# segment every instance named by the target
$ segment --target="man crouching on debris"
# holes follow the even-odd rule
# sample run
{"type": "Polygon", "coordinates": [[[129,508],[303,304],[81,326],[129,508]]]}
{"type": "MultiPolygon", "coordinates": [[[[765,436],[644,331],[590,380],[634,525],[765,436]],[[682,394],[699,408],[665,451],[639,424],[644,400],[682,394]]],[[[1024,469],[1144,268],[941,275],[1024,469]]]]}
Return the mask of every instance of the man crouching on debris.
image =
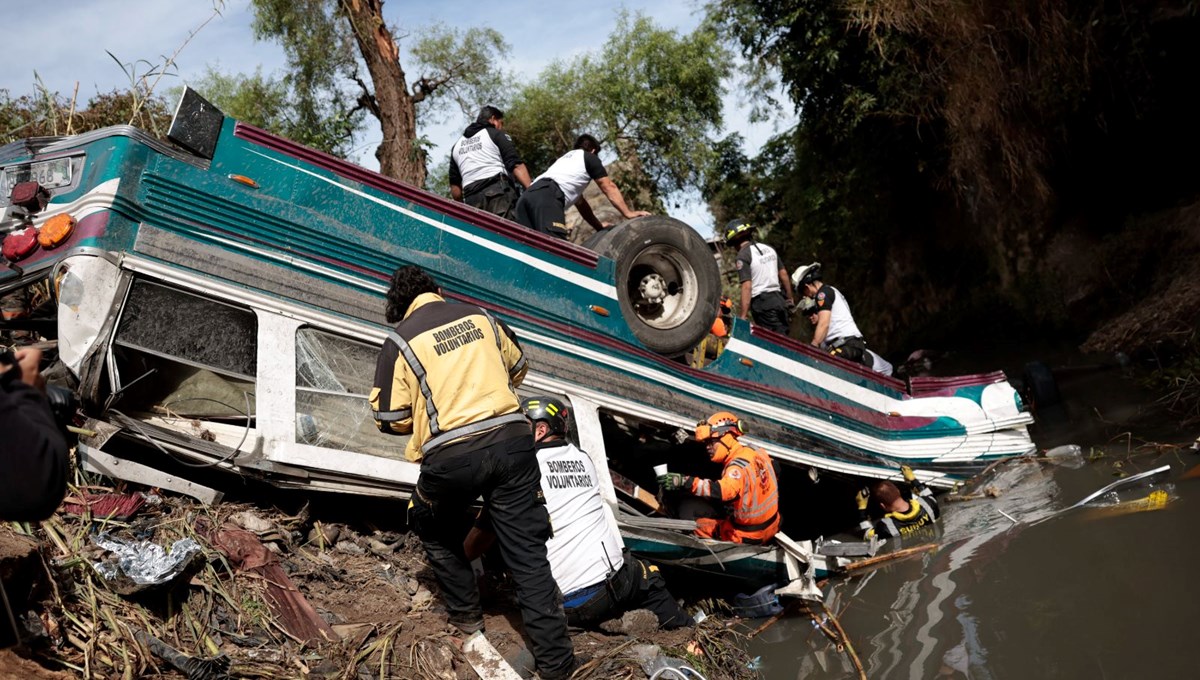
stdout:
{"type": "Polygon", "coordinates": [[[911,468],[907,465],[900,467],[903,475],[913,492],[911,500],[905,500],[896,484],[889,481],[876,481],[870,488],[861,490],[856,499],[862,520],[860,526],[866,539],[874,535],[881,538],[906,537],[925,529],[931,529],[938,517],[938,504],[930,489],[918,481],[911,468]],[[872,524],[867,515],[868,496],[875,501],[885,514],[880,520],[872,524]]]}
{"type": "Polygon", "coordinates": [[[386,319],[396,325],[380,351],[370,402],[377,424],[384,433],[411,434],[405,456],[422,464],[418,481],[409,509],[409,523],[420,538],[443,595],[451,623],[468,635],[484,628],[477,581],[462,548],[467,528],[458,519],[481,494],[489,505],[501,550],[516,583],[524,623],[540,677],[554,680],[569,677],[577,665],[545,550],[551,524],[539,489],[539,473],[530,424],[520,412],[514,387],[522,382],[527,364],[514,334],[506,325],[477,306],[446,302],[427,272],[411,265],[395,271],[387,294],[386,319]]]}
{"type": "Polygon", "coordinates": [[[32,347],[0,355],[0,521],[41,521],[50,516],[61,502],[65,494],[69,463],[69,450],[63,433],[56,421],[45,393],[45,382],[39,371],[41,352],[32,347]]]}
{"type": "MultiPolygon", "coordinates": [[[[648,609],[655,615],[659,627],[670,629],[690,625],[692,621],[675,602],[657,568],[640,561],[626,551],[612,511],[603,501],[594,464],[587,454],[564,439],[568,427],[569,409],[554,397],[539,396],[523,400],[520,408],[533,424],[542,487],[554,532],[547,545],[549,560],[555,581],[562,592],[567,619],[572,626],[594,628],[631,610],[648,609]]],[[[489,509],[486,505],[476,525],[467,536],[466,553],[472,560],[487,550],[493,541],[489,509]]]]}

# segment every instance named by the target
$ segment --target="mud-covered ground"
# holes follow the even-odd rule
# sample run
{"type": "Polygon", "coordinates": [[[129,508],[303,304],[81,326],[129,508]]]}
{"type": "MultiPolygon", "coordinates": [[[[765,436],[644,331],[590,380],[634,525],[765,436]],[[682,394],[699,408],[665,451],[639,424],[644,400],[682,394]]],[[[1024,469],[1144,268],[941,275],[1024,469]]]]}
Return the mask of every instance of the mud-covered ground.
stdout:
{"type": "MultiPolygon", "coordinates": [[[[0,572],[13,595],[23,646],[0,653],[0,679],[85,677],[122,678],[186,677],[149,649],[138,633],[148,633],[184,655],[206,659],[227,657],[231,677],[276,678],[478,678],[461,650],[463,636],[447,624],[435,581],[414,534],[351,523],[325,523],[304,509],[293,515],[268,507],[231,503],[206,508],[186,498],[123,487],[124,494],[145,493],[147,501],[128,520],[102,520],[70,502],[101,498],[114,488],[73,488],[63,509],[41,526],[0,526],[0,572]],[[129,583],[106,580],[92,565],[113,556],[94,543],[94,537],[103,533],[122,540],[145,540],[166,547],[181,539],[194,539],[203,553],[170,583],[129,594],[129,583]]],[[[655,644],[661,654],[682,660],[711,678],[753,677],[752,665],[730,620],[713,615],[698,627],[669,632],[650,630],[636,624],[608,628],[622,632],[577,632],[573,637],[576,653],[585,661],[576,678],[645,678],[643,664],[655,644]]],[[[483,578],[486,636],[500,654],[513,659],[525,644],[513,593],[502,576],[483,578]]]]}

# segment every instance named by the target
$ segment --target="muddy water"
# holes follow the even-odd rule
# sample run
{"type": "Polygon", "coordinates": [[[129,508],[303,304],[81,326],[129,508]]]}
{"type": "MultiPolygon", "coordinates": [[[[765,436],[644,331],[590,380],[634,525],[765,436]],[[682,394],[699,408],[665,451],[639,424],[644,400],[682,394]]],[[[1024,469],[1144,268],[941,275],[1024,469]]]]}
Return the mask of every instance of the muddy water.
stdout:
{"type": "MultiPolygon", "coordinates": [[[[1076,467],[1033,462],[1016,463],[998,468],[988,482],[1000,492],[997,497],[946,505],[938,550],[827,587],[827,601],[849,636],[869,678],[1200,678],[1200,550],[1196,518],[1200,516],[1200,479],[1180,479],[1183,472],[1200,461],[1200,455],[1187,450],[1137,449],[1147,441],[1178,443],[1194,439],[1199,432],[1182,431],[1149,403],[1152,399],[1118,371],[1065,373],[1060,385],[1067,403],[1066,422],[1041,426],[1034,436],[1043,449],[1070,441],[1103,456],[1076,467]],[[1121,514],[1092,508],[1060,511],[1125,474],[1171,464],[1170,478],[1163,483],[1122,492],[1123,508],[1157,488],[1167,491],[1171,501],[1158,510],[1121,514]]],[[[752,654],[761,655],[764,677],[771,679],[854,677],[853,667],[804,616],[783,620],[750,643],[752,654]]]]}

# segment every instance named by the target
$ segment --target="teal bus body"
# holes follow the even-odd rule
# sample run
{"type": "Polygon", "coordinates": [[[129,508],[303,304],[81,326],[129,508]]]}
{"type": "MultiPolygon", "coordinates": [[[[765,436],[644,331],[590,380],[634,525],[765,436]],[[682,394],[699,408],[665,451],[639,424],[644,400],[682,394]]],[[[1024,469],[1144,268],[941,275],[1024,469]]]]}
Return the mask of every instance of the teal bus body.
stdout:
{"type": "Polygon", "coordinates": [[[77,217],[76,231],[67,243],[0,266],[0,290],[44,276],[63,255],[85,249],[134,255],[252,291],[303,304],[346,319],[383,325],[382,310],[390,274],[400,265],[413,264],[427,269],[450,296],[482,305],[505,318],[530,349],[534,368],[562,382],[599,393],[683,427],[715,409],[732,409],[745,417],[757,442],[783,461],[869,476],[892,477],[901,462],[919,468],[927,482],[946,485],[998,459],[1033,451],[1026,427],[1032,420],[1001,373],[903,382],[830,357],[810,347],[737,321],[724,352],[703,370],[649,351],[638,341],[621,312],[613,260],[524,228],[225,118],[210,160],[124,127],[53,140],[32,140],[0,149],[0,166],[16,170],[36,161],[69,157],[79,162],[71,185],[54,189],[50,205],[33,222],[64,211],[77,217]]]}

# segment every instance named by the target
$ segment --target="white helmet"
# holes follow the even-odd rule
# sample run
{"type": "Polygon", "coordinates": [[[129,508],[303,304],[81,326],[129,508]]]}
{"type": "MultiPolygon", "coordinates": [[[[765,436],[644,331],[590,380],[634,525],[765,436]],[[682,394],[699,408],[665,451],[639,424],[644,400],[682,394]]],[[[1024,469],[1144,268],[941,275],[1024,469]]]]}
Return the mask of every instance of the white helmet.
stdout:
{"type": "Polygon", "coordinates": [[[818,261],[810,264],[798,267],[792,274],[792,281],[793,287],[798,288],[819,278],[821,274],[821,265],[818,261]]]}

